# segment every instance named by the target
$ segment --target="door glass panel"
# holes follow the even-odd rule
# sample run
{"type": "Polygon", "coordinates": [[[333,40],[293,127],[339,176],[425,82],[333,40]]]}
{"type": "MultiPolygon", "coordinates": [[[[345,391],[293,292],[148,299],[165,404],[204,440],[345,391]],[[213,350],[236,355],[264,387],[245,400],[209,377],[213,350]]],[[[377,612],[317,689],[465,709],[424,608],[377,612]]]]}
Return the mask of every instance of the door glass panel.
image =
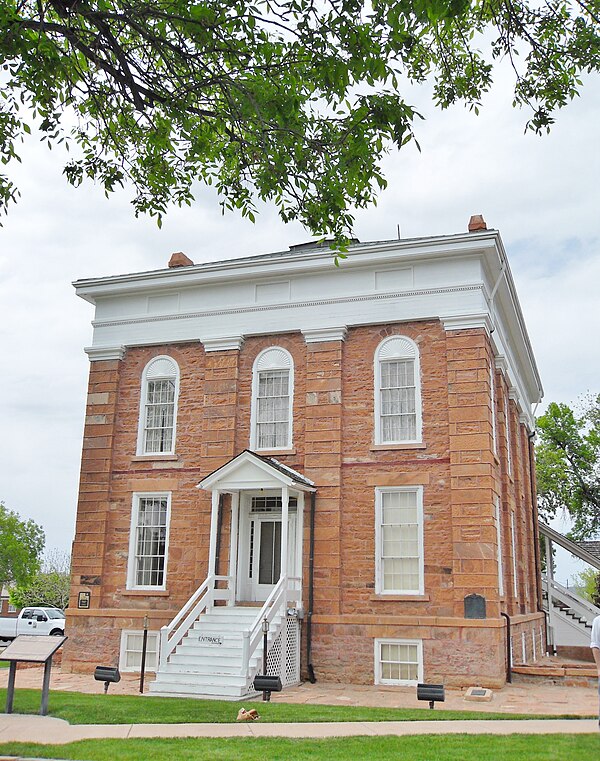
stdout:
{"type": "Polygon", "coordinates": [[[281,570],[281,521],[261,521],[259,556],[259,576],[258,583],[274,585],[279,579],[281,570]]]}

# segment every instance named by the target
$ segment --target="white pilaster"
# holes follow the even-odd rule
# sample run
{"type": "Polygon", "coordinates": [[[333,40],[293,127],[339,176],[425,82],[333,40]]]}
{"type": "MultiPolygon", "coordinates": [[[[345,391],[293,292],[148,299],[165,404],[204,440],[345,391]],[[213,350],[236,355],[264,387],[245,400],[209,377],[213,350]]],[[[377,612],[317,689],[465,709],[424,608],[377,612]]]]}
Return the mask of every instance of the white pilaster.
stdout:
{"type": "Polygon", "coordinates": [[[289,533],[288,529],[289,513],[289,488],[286,486],[282,486],[282,515],[281,538],[281,577],[288,575],[288,541],[289,533]]]}
{"type": "Polygon", "coordinates": [[[209,556],[208,575],[211,576],[216,574],[216,554],[217,538],[218,522],[219,502],[221,492],[217,490],[213,490],[211,495],[212,499],[210,532],[209,551],[209,556]]]}
{"type": "Polygon", "coordinates": [[[228,605],[233,606],[235,602],[237,586],[237,563],[238,541],[239,515],[239,508],[240,496],[239,492],[233,492],[231,499],[231,518],[230,537],[229,560],[229,567],[228,574],[230,578],[230,595],[228,605]]]}

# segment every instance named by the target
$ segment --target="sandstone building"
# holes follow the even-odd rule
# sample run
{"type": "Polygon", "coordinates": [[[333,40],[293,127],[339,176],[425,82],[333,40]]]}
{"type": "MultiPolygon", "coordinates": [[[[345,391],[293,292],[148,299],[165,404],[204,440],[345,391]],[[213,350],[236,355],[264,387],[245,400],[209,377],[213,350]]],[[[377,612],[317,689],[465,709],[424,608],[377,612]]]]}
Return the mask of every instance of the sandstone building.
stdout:
{"type": "Polygon", "coordinates": [[[438,681],[451,685],[503,685],[509,650],[515,663],[535,660],[544,648],[532,458],[533,405],[541,399],[541,385],[501,237],[474,216],[466,234],[352,244],[348,259],[337,269],[327,246],[307,244],[283,252],[197,265],[177,254],[164,270],[76,281],[77,294],[95,306],[89,385],[64,668],[81,671],[102,663],[139,671],[144,618],[149,629],[147,667],[160,673],[151,688],[155,693],[242,696],[249,691],[260,660],[264,620],[268,619],[269,669],[281,674],[285,686],[301,678],[396,685],[438,681]]]}

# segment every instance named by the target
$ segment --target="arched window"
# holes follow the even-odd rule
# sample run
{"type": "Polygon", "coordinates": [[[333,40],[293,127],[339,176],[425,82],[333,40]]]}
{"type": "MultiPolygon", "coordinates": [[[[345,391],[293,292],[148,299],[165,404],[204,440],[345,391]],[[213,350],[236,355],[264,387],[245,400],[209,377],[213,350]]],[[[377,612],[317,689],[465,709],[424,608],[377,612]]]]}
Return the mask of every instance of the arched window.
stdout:
{"type": "Polygon", "coordinates": [[[384,340],[379,346],[375,355],[375,444],[386,444],[417,443],[422,441],[422,426],[420,380],[419,353],[417,345],[409,338],[401,336],[394,336],[384,340]]]}
{"type": "Polygon", "coordinates": [[[142,378],[138,440],[138,455],[165,454],[173,454],[175,450],[175,441],[177,405],[179,386],[179,369],[177,363],[171,358],[167,356],[160,356],[151,360],[144,370],[142,378]]]}
{"type": "Polygon", "coordinates": [[[279,347],[272,347],[261,352],[256,359],[253,368],[251,439],[251,448],[258,450],[289,449],[292,444],[293,359],[286,350],[279,347]]]}

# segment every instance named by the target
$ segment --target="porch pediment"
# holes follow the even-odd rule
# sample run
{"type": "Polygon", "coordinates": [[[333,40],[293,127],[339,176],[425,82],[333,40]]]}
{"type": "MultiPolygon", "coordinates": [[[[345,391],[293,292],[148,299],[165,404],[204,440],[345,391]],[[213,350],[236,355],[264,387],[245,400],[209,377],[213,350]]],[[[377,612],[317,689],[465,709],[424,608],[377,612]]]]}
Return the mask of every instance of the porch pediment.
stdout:
{"type": "Polygon", "coordinates": [[[238,492],[243,490],[258,489],[280,489],[284,487],[299,491],[312,492],[316,490],[313,482],[306,478],[301,474],[271,458],[262,456],[249,450],[244,451],[204,478],[196,487],[210,491],[238,492]]]}

